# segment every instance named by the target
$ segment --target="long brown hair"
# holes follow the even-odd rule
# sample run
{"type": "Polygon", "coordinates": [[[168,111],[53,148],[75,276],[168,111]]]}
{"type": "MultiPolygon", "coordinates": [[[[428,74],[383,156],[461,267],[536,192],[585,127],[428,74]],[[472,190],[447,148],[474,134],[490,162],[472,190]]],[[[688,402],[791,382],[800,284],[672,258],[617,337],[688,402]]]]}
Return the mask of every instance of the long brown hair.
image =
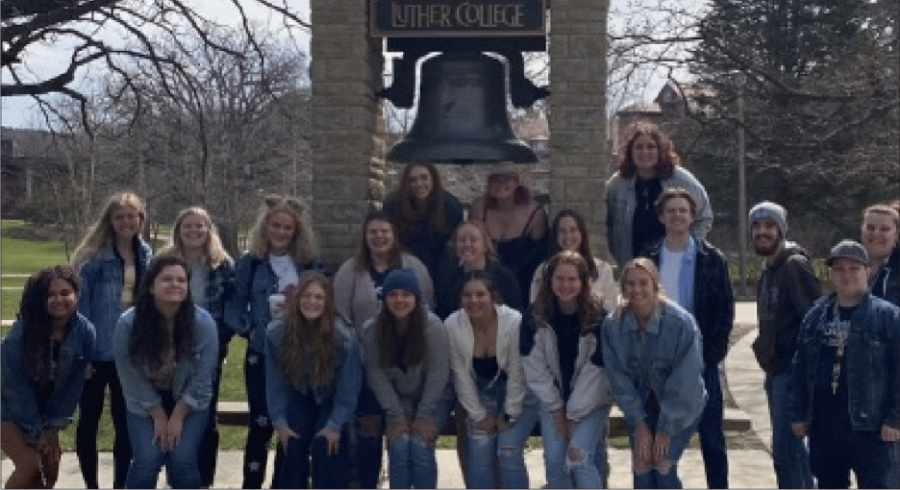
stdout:
{"type": "Polygon", "coordinates": [[[580,253],[573,251],[560,251],[549,260],[541,282],[540,289],[532,307],[533,324],[535,328],[545,327],[554,311],[558,310],[557,298],[552,289],[553,275],[558,267],[564,264],[575,266],[581,285],[581,290],[576,298],[578,319],[581,326],[581,335],[587,335],[603,316],[605,314],[598,300],[594,295],[590,283],[590,275],[586,260],[580,253]]]}
{"type": "MultiPolygon", "coordinates": [[[[190,268],[183,258],[173,255],[168,254],[155,256],[148,265],[146,273],[142,280],[134,308],[133,324],[129,346],[129,354],[135,367],[145,372],[157,370],[163,363],[162,355],[169,342],[163,323],[164,319],[158,310],[152,290],[154,282],[166,267],[177,266],[183,267],[190,285],[190,268]]],[[[194,340],[195,308],[189,289],[187,295],[180,305],[175,316],[173,338],[176,360],[191,359],[194,340]]]]}
{"type": "Polygon", "coordinates": [[[421,299],[416,295],[416,306],[412,311],[404,332],[400,333],[398,327],[398,320],[384,303],[372,328],[376,328],[377,340],[380,356],[380,367],[384,369],[399,366],[411,367],[424,361],[427,356],[427,343],[426,332],[428,315],[422,306],[421,299]]]}
{"type": "Polygon", "coordinates": [[[328,386],[333,380],[335,375],[338,346],[334,334],[334,324],[336,317],[333,286],[325,276],[317,272],[307,272],[301,277],[299,285],[288,300],[285,324],[285,332],[278,350],[279,366],[283,375],[294,388],[300,388],[305,385],[304,380],[309,379],[309,386],[316,388],[328,386]],[[324,310],[321,316],[313,321],[308,319],[300,312],[300,299],[305,290],[316,283],[324,290],[326,296],[324,310]]]}
{"type": "Polygon", "coordinates": [[[653,139],[658,148],[658,161],[653,167],[656,176],[661,179],[671,178],[675,168],[680,165],[680,158],[677,153],[674,142],[654,124],[648,122],[640,121],[630,126],[628,134],[619,151],[618,171],[623,178],[633,178],[638,170],[633,159],[633,146],[636,139],[642,135],[646,135],[653,139]]]}
{"type": "Polygon", "coordinates": [[[76,294],[76,301],[80,288],[80,279],[73,266],[65,265],[57,265],[39,271],[33,274],[26,280],[16,320],[21,321],[24,332],[25,346],[25,367],[30,379],[38,381],[48,376],[51,363],[51,356],[49,342],[52,334],[53,320],[48,310],[48,297],[50,286],[53,280],[60,279],[64,280],[70,284],[76,294]]]}
{"type": "Polygon", "coordinates": [[[557,213],[552,224],[549,243],[549,257],[553,256],[562,250],[559,244],[558,234],[561,220],[566,217],[572,218],[575,222],[581,236],[581,242],[578,248],[578,252],[584,257],[589,270],[590,278],[596,279],[600,276],[590,248],[590,242],[586,222],[582,215],[571,209],[563,209],[557,213]]]}
{"type": "Polygon", "coordinates": [[[444,198],[445,192],[439,172],[433,163],[425,162],[414,162],[409,164],[403,169],[398,190],[396,194],[399,211],[399,229],[401,236],[406,237],[409,233],[413,232],[418,225],[418,220],[424,216],[427,220],[430,229],[433,233],[442,234],[449,231],[444,209],[444,198]],[[413,169],[419,167],[426,169],[430,176],[432,183],[432,191],[428,197],[424,207],[420,206],[411,189],[410,176],[413,169]]]}
{"type": "Polygon", "coordinates": [[[366,216],[362,226],[361,241],[359,246],[355,255],[355,270],[358,272],[368,272],[373,266],[372,254],[367,241],[367,233],[369,224],[375,221],[385,222],[390,224],[394,237],[394,242],[391,250],[390,267],[397,267],[401,266],[401,260],[402,250],[398,228],[396,221],[386,212],[380,210],[376,210],[371,212],[366,216]]]}

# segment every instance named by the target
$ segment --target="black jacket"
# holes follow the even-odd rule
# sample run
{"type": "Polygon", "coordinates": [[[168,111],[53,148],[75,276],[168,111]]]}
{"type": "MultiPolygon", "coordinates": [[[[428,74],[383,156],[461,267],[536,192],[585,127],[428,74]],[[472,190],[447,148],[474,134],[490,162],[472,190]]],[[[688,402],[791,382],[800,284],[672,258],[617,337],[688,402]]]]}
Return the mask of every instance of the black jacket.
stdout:
{"type": "Polygon", "coordinates": [[[759,323],[759,334],[753,345],[754,352],[761,368],[769,375],[790,372],[792,360],[796,351],[798,335],[804,317],[813,304],[821,295],[821,284],[814,274],[806,251],[796,243],[787,242],[772,263],[763,272],[757,284],[757,307],[759,323]]]}
{"type": "Polygon", "coordinates": [[[871,286],[871,291],[873,295],[888,301],[897,306],[900,306],[900,246],[894,248],[890,256],[885,264],[879,271],[871,286]]]}
{"type": "Polygon", "coordinates": [[[444,217],[446,228],[442,233],[434,230],[431,218],[432,214],[431,210],[420,215],[416,221],[411,223],[403,223],[400,216],[400,208],[396,193],[391,194],[383,203],[383,210],[394,218],[399,228],[400,235],[399,240],[408,251],[422,261],[433,280],[436,276],[442,259],[447,252],[447,244],[454,231],[463,221],[464,213],[463,207],[457,198],[445,190],[443,204],[444,217]]]}
{"type": "MultiPolygon", "coordinates": [[[[455,254],[447,254],[442,261],[437,275],[434,279],[435,291],[435,304],[434,313],[443,320],[460,308],[460,297],[463,277],[465,273],[455,254]]],[[[512,272],[497,261],[488,260],[485,270],[491,277],[503,303],[521,313],[525,311],[525,306],[522,294],[515,276],[512,272]]]]}
{"type": "MultiPolygon", "coordinates": [[[[702,352],[705,365],[717,365],[726,357],[735,314],[735,300],[727,261],[721,251],[705,240],[695,238],[696,250],[693,296],[693,314],[702,335],[702,352]]],[[[644,254],[659,267],[661,250],[664,240],[660,240],[644,254]]],[[[678,298],[669,298],[676,302],[678,298]]]]}

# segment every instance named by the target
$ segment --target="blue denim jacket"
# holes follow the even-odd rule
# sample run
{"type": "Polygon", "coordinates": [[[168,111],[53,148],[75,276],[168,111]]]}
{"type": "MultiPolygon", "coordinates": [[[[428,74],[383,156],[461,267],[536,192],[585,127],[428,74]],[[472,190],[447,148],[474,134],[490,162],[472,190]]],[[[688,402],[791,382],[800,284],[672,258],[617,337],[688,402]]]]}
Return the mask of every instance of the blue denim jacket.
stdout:
{"type": "MultiPolygon", "coordinates": [[[[92,361],[109,361],[113,359],[113,331],[119,318],[123,311],[121,304],[122,289],[124,280],[123,261],[113,248],[109,247],[100,250],[96,256],[80,267],[81,288],[79,299],[78,310],[92,322],[96,330],[97,339],[92,361]]],[[[136,282],[142,278],[151,255],[151,250],[148,244],[136,236],[135,242],[136,260],[136,282]]]]}
{"type": "MultiPolygon", "coordinates": [[[[195,326],[191,359],[180,359],[176,365],[173,386],[173,395],[176,401],[182,400],[194,410],[203,410],[208,408],[212,397],[212,384],[214,371],[218,365],[218,337],[215,323],[207,311],[200,307],[195,307],[195,326]]],[[[116,365],[128,411],[135,414],[149,416],[148,409],[161,404],[161,398],[158,391],[138,367],[133,364],[129,352],[129,344],[134,321],[135,309],[130,307],[121,317],[116,327],[114,338],[114,352],[116,365]]]]}
{"type": "Polygon", "coordinates": [[[225,320],[227,303],[234,293],[234,267],[233,262],[229,259],[215,268],[210,268],[207,279],[207,285],[205,289],[205,293],[207,304],[207,310],[210,314],[216,323],[220,342],[220,348],[228,343],[234,332],[226,324],[225,320]]]}
{"type": "MultiPolygon", "coordinates": [[[[900,429],[900,352],[900,310],[890,303],[867,293],[853,315],[843,367],[846,371],[850,419],[854,431],[880,431],[883,424],[900,429]]],[[[817,301],[804,318],[798,341],[798,349],[793,361],[793,371],[792,422],[811,422],[815,400],[814,391],[819,376],[831,376],[832,372],[823,373],[819,371],[819,356],[824,337],[823,326],[830,320],[828,312],[833,311],[836,299],[834,292],[817,301]]]]}
{"type": "MultiPolygon", "coordinates": [[[[335,340],[339,346],[334,379],[330,385],[313,389],[313,395],[318,405],[330,404],[331,411],[325,426],[337,432],[350,420],[355,411],[358,397],[362,384],[362,366],[355,334],[340,319],[336,319],[334,327],[335,340]]],[[[285,332],[285,321],[275,320],[268,326],[266,345],[266,390],[268,412],[274,428],[288,426],[287,411],[297,409],[288,405],[289,398],[286,394],[295,389],[285,378],[281,370],[278,352],[285,332]]]]}
{"type": "Polygon", "coordinates": [[[49,399],[43,407],[38,406],[36,388],[26,371],[25,364],[25,334],[23,324],[19,321],[15,322],[7,336],[2,340],[2,384],[0,384],[2,421],[15,423],[23,430],[30,441],[36,442],[43,430],[48,427],[62,429],[71,423],[75,409],[79,401],[84,382],[86,369],[90,361],[95,344],[96,336],[93,325],[82,314],[75,314],[68,323],[66,338],[60,347],[57,371],[57,382],[49,399]]]}
{"type": "MultiPolygon", "coordinates": [[[[264,354],[266,330],[271,320],[268,299],[270,295],[278,292],[278,279],[270,264],[267,256],[261,259],[253,256],[245,252],[236,263],[234,274],[234,294],[226,300],[225,311],[225,323],[234,331],[250,340],[248,348],[257,353],[264,354]]],[[[295,264],[299,278],[305,270],[322,270],[321,264],[315,261],[305,264],[295,264]]]]}
{"type": "Polygon", "coordinates": [[[604,360],[613,395],[621,408],[630,427],[634,427],[647,416],[645,406],[652,390],[659,402],[660,412],[657,430],[673,436],[690,426],[700,415],[705,405],[707,396],[702,377],[704,367],[701,352],[701,335],[693,317],[685,310],[666,298],[663,304],[655,309],[646,327],[647,333],[642,346],[641,333],[634,315],[629,308],[607,317],[601,330],[604,360]]]}

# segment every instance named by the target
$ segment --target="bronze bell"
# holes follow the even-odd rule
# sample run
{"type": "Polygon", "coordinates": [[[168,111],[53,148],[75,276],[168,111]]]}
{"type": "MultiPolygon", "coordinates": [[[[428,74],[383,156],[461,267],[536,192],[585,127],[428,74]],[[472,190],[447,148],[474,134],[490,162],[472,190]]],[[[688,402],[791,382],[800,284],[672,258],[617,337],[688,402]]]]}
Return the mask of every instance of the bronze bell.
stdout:
{"type": "Polygon", "coordinates": [[[421,161],[468,164],[485,162],[508,161],[519,163],[536,163],[538,157],[529,146],[517,138],[511,129],[506,110],[505,67],[501,61],[477,52],[463,51],[445,53],[426,60],[422,63],[418,110],[410,132],[387,153],[387,160],[401,162],[421,161]]]}

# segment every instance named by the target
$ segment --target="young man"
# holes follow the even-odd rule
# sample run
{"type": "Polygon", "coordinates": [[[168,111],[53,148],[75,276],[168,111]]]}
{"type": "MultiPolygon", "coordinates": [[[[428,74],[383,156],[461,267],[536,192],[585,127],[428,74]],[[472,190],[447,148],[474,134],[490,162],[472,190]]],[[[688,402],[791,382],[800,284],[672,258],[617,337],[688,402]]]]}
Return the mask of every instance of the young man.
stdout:
{"type": "Polygon", "coordinates": [[[792,407],[792,426],[796,436],[809,436],[810,465],[820,488],[849,488],[852,468],[859,488],[893,488],[888,479],[890,444],[900,438],[900,392],[898,388],[900,312],[897,307],[868,293],[869,258],[866,249],[856,241],[844,240],[834,247],[827,262],[834,292],[818,300],[804,319],[793,364],[794,397],[792,407]]]}
{"type": "Polygon", "coordinates": [[[645,253],[659,267],[665,295],[694,315],[702,335],[702,352],[704,360],[703,378],[709,397],[698,426],[702,454],[706,472],[708,488],[728,488],[728,467],[727,448],[723,430],[723,400],[719,374],[719,365],[726,355],[735,313],[734,295],[726,259],[718,249],[705,240],[691,236],[691,224],[696,217],[697,203],[687,190],[675,187],[664,190],[655,204],[658,216],[665,229],[665,237],[645,253]]]}
{"type": "Polygon", "coordinates": [[[809,465],[808,453],[802,439],[796,436],[791,429],[790,404],[793,390],[791,374],[791,363],[796,350],[797,336],[804,316],[821,293],[821,285],[812,270],[807,252],[795,243],[786,241],[787,213],[783,207],[773,202],[761,202],[750,210],[749,217],[751,236],[756,253],[765,260],[766,266],[757,284],[757,304],[759,331],[753,347],[758,363],[765,373],[764,387],[768,401],[772,431],[773,464],[779,488],[813,488],[813,481],[809,465]]]}

